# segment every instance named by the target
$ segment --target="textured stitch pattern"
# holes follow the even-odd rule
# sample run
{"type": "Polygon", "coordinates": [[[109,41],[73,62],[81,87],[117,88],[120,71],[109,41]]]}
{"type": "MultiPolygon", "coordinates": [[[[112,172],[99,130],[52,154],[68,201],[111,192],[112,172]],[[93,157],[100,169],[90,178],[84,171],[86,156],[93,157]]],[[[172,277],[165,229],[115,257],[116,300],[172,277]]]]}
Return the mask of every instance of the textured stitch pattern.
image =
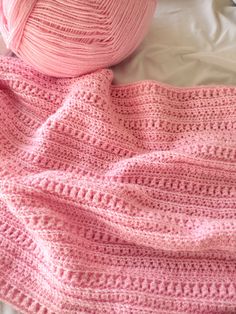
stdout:
{"type": "Polygon", "coordinates": [[[74,314],[78,313],[107,314],[193,313],[215,314],[236,313],[236,87],[203,87],[187,89],[175,88],[149,81],[125,86],[112,86],[112,71],[104,70],[77,79],[55,79],[40,74],[17,59],[11,58],[0,58],[0,299],[12,304],[24,313],[37,314],[74,314]]]}

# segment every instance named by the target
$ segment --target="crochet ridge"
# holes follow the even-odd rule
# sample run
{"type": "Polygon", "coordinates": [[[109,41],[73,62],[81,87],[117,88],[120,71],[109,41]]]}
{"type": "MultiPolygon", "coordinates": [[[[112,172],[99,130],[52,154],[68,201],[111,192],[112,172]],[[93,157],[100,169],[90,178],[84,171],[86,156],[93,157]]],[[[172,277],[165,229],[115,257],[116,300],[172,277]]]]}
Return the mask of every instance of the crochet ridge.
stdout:
{"type": "Polygon", "coordinates": [[[223,86],[184,88],[173,87],[152,81],[141,82],[120,86],[112,85],[113,76],[111,70],[102,70],[79,78],[59,79],[42,75],[18,59],[0,57],[0,278],[0,299],[11,304],[24,313],[35,314],[117,313],[121,314],[180,313],[211,314],[236,313],[236,88],[223,86]]]}

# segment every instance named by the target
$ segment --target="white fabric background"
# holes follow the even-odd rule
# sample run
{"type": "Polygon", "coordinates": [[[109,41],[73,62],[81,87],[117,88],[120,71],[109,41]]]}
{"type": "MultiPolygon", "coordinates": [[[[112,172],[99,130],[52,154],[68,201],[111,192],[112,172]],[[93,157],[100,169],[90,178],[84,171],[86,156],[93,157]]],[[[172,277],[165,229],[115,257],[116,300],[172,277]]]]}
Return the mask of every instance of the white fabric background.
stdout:
{"type": "MultiPolygon", "coordinates": [[[[180,86],[206,85],[211,84],[236,85],[236,9],[231,0],[159,0],[156,15],[152,26],[149,33],[143,43],[133,55],[121,64],[114,68],[115,76],[114,83],[126,83],[146,79],[157,80],[168,84],[180,86]]],[[[4,305],[0,303],[0,314],[17,314],[8,305],[4,305]]],[[[0,54],[4,54],[5,48],[0,41],[0,54]]]]}
{"type": "Polygon", "coordinates": [[[155,19],[152,27],[148,35],[138,50],[127,60],[114,68],[115,72],[115,83],[125,83],[145,79],[151,79],[160,81],[171,85],[184,86],[215,84],[232,85],[236,85],[236,8],[231,0],[159,0],[155,19]]]}

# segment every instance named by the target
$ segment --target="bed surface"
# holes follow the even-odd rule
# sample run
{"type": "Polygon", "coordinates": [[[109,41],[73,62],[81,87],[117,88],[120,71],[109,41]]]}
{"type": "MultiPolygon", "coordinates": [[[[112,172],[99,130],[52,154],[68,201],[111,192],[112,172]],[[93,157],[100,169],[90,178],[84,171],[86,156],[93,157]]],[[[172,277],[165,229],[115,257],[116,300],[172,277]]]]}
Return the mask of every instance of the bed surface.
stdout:
{"type": "MultiPolygon", "coordinates": [[[[126,83],[146,79],[157,80],[168,84],[180,86],[207,85],[211,84],[236,85],[236,9],[231,0],[159,0],[159,3],[153,24],[144,42],[134,54],[120,65],[114,67],[115,78],[113,83],[126,83]]],[[[0,302],[0,314],[15,314],[18,313],[0,302]]],[[[3,54],[6,50],[2,42],[0,44],[0,54],[3,54]]]]}
{"type": "Polygon", "coordinates": [[[137,51],[126,61],[115,67],[115,83],[127,83],[133,81],[145,79],[151,79],[160,81],[168,84],[180,86],[206,85],[211,84],[236,85],[236,8],[231,0],[159,0],[156,15],[151,29],[143,43],[137,51]]]}

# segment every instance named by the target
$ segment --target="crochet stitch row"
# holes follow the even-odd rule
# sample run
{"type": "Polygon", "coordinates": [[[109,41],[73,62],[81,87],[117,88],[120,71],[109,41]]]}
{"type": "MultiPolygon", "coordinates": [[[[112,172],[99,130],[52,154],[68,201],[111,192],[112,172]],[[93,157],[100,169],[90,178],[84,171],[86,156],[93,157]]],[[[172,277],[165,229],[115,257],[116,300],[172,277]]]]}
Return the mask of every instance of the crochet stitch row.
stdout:
{"type": "Polygon", "coordinates": [[[133,313],[198,313],[236,313],[236,101],[236,87],[202,87],[186,89],[176,88],[150,81],[122,86],[112,86],[112,71],[104,70],[79,78],[69,79],[58,79],[42,75],[19,60],[12,58],[1,58],[0,63],[0,280],[0,298],[12,304],[24,313],[40,314],[107,313],[133,313]]]}

